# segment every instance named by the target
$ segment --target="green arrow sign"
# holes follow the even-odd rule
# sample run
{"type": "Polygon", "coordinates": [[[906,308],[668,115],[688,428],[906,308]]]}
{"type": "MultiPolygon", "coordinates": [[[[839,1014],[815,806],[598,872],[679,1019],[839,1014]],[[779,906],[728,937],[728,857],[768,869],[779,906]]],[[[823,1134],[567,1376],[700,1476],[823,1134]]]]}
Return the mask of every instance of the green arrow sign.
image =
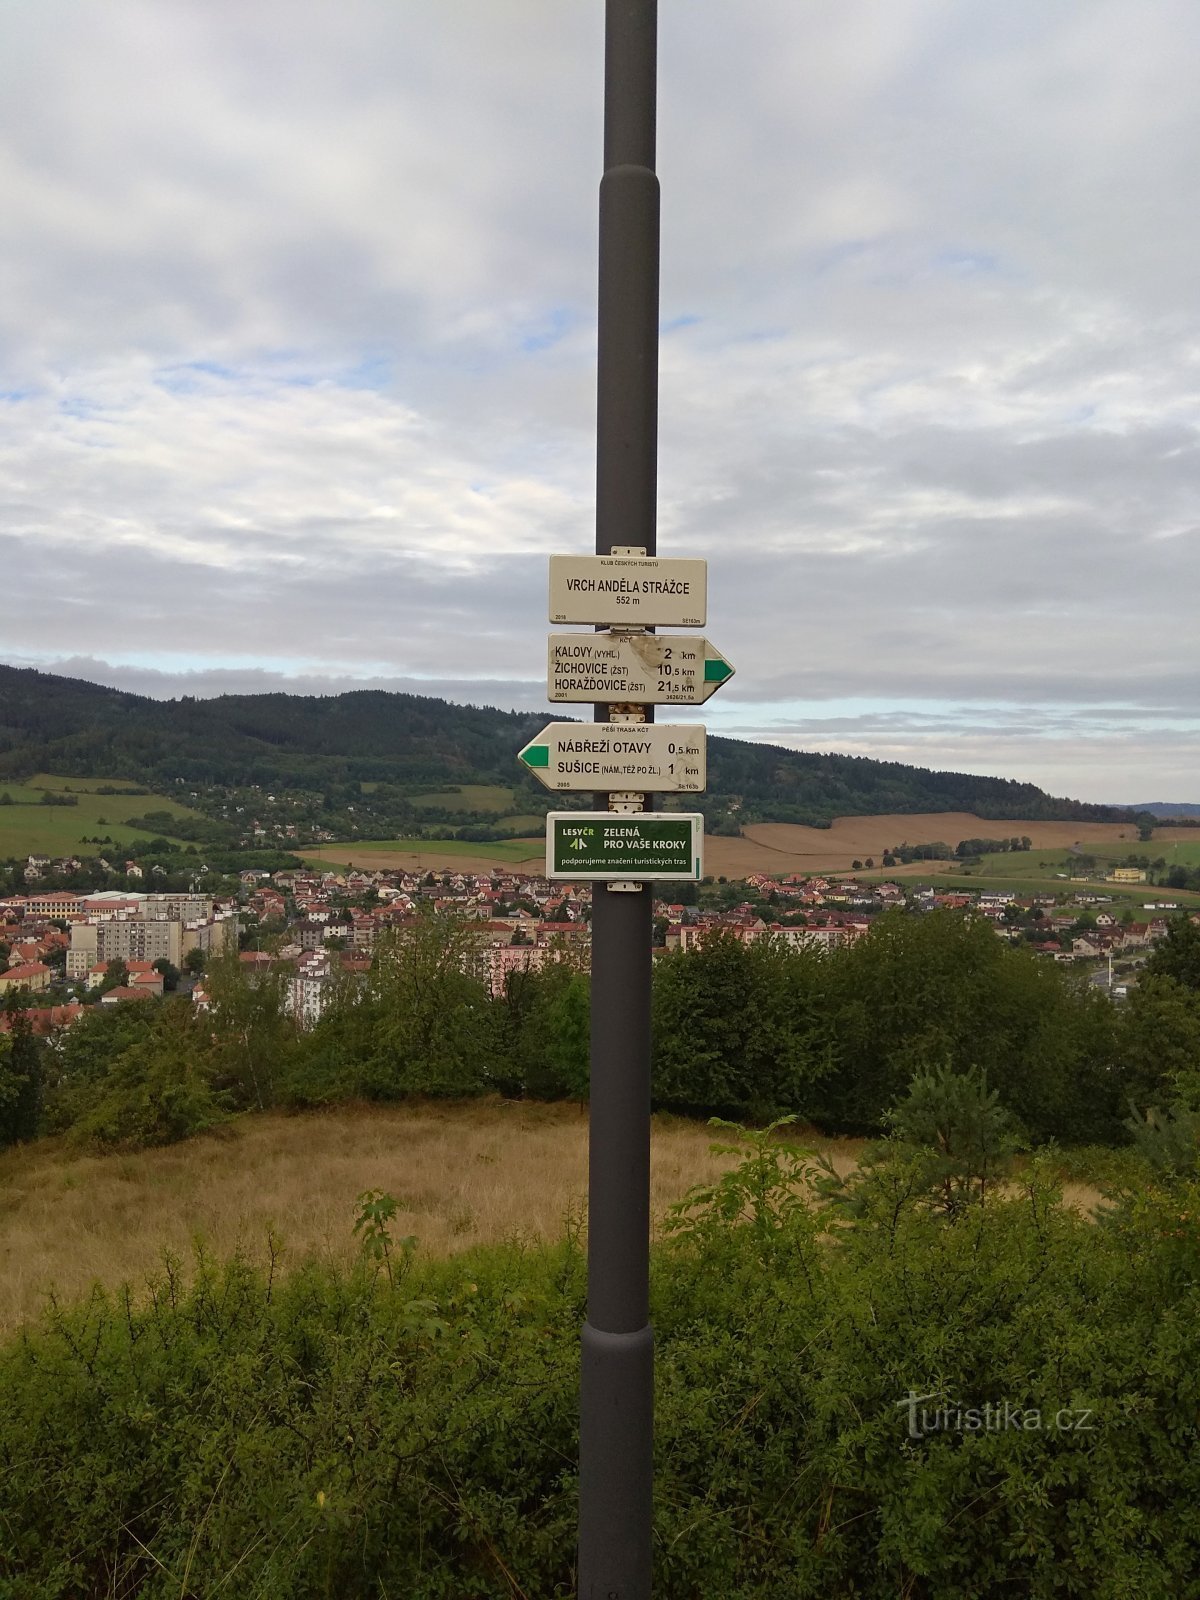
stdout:
{"type": "Polygon", "coordinates": [[[547,665],[548,697],[552,702],[694,705],[705,702],[734,672],[732,664],[706,639],[696,635],[674,635],[631,632],[556,633],[549,636],[547,665]]]}
{"type": "Polygon", "coordinates": [[[705,787],[706,734],[700,724],[632,724],[555,722],[547,725],[517,756],[548,789],[561,791],[701,793],[705,787]]]}

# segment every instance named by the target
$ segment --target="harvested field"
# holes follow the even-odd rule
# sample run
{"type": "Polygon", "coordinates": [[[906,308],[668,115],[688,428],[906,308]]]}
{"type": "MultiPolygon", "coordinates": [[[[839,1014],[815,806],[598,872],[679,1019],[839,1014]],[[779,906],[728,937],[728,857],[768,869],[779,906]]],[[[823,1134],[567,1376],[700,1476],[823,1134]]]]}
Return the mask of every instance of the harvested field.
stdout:
{"type": "MultiPolygon", "coordinates": [[[[884,850],[904,842],[915,845],[942,841],[953,849],[963,838],[1029,836],[1036,848],[1063,848],[1076,843],[1129,841],[1132,848],[1138,841],[1134,825],[1086,822],[1031,822],[986,820],[969,813],[921,813],[838,818],[828,830],[789,824],[755,824],[748,827],[741,839],[706,838],[706,872],[737,878],[752,872],[782,874],[848,870],[855,859],[864,860],[871,855],[878,865],[884,850]]],[[[1155,840],[1171,837],[1171,830],[1155,830],[1155,840]]]]}
{"type": "MultiPolygon", "coordinates": [[[[1030,836],[1034,849],[1062,849],[1077,843],[1137,846],[1137,829],[1129,823],[993,821],[966,813],[924,813],[839,818],[829,829],[770,823],[749,825],[741,838],[705,837],[705,872],[711,875],[738,879],[755,872],[779,875],[850,870],[853,861],[872,857],[878,865],[884,850],[903,842],[919,844],[941,841],[953,848],[964,838],[1030,836]]],[[[394,845],[368,841],[361,845],[332,844],[305,858],[314,864],[345,866],[349,861],[358,868],[488,872],[497,866],[531,874],[544,868],[544,845],[539,837],[493,845],[430,841],[428,848],[404,850],[402,841],[394,845]]],[[[1155,829],[1153,845],[1177,839],[1196,842],[1196,830],[1164,828],[1155,829]]],[[[929,871],[928,863],[914,865],[913,872],[929,871]]]]}

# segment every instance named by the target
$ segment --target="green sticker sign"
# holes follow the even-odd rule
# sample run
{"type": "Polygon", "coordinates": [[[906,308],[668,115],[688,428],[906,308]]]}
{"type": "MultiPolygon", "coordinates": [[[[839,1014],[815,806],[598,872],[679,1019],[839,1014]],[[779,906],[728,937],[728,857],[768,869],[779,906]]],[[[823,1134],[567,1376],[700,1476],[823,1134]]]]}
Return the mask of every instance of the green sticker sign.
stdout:
{"type": "Polygon", "coordinates": [[[581,880],[675,880],[698,881],[702,875],[703,816],[689,813],[654,814],[588,813],[572,811],[547,814],[547,876],[581,880]]]}

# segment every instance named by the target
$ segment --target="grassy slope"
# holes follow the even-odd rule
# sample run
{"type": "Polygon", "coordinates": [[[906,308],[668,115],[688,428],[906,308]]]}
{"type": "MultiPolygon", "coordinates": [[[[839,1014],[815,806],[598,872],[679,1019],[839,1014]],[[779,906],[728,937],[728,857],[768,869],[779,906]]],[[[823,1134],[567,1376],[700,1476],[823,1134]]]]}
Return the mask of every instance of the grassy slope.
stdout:
{"type": "Polygon", "coordinates": [[[313,864],[331,868],[365,864],[369,859],[379,866],[378,857],[395,857],[397,870],[412,865],[418,857],[422,859],[435,855],[443,855],[483,858],[501,865],[528,860],[532,856],[545,853],[544,836],[526,839],[480,842],[458,839],[411,839],[338,841],[322,847],[318,852],[301,851],[303,859],[313,864]]]}
{"type": "Polygon", "coordinates": [[[880,872],[853,874],[855,878],[868,882],[900,881],[911,887],[917,882],[946,892],[1007,891],[1023,897],[1051,893],[1061,893],[1067,899],[1080,892],[1109,895],[1118,911],[1130,906],[1140,921],[1143,905],[1148,901],[1168,901],[1193,909],[1200,909],[1200,893],[1160,888],[1148,884],[1134,885],[1111,884],[1102,880],[1069,882],[1045,876],[1006,876],[1000,873],[974,874],[948,870],[949,863],[930,863],[918,869],[910,868],[901,873],[880,872]]]}
{"type": "MultiPolygon", "coordinates": [[[[845,818],[826,831],[787,825],[754,825],[740,839],[707,839],[705,871],[734,878],[753,871],[777,874],[830,871],[849,872],[852,853],[882,855],[874,836],[891,840],[906,822],[910,838],[921,841],[947,829],[944,817],[845,818]]],[[[500,864],[527,861],[542,854],[544,836],[539,819],[529,819],[528,838],[488,843],[454,839],[364,840],[332,843],[306,858],[330,866],[413,865],[419,855],[422,865],[437,855],[470,857],[500,864]]],[[[1054,875],[1072,858],[1067,850],[1056,844],[1029,851],[983,857],[986,871],[967,875],[957,863],[931,863],[893,871],[852,874],[873,881],[919,876],[951,887],[1008,888],[1024,894],[1050,889],[1065,893],[1071,885],[1054,875]]],[[[1200,840],[1155,840],[1143,847],[1135,839],[1110,837],[1092,838],[1085,833],[1084,846],[1103,861],[1119,861],[1132,851],[1191,864],[1200,857],[1200,840]]],[[[1111,825],[1029,824],[1031,830],[1101,833],[1116,835],[1120,830],[1111,825]]],[[[1105,891],[1123,895],[1139,907],[1149,885],[1102,885],[1105,891]]],[[[989,826],[976,817],[950,817],[958,828],[955,838],[989,826]]],[[[1170,893],[1182,902],[1200,904],[1200,895],[1170,893]]]]}
{"type": "MultiPolygon", "coordinates": [[[[1146,843],[1112,843],[1087,841],[1082,848],[1101,863],[1100,877],[1113,866],[1123,863],[1129,855],[1143,856],[1151,860],[1165,859],[1169,866],[1179,864],[1190,868],[1200,865],[1200,836],[1193,840],[1165,840],[1153,839],[1146,843]]],[[[979,859],[982,870],[991,875],[1004,875],[1007,870],[1029,878],[1059,881],[1058,874],[1071,872],[1077,861],[1077,855],[1065,850],[1050,851],[1035,849],[1027,852],[988,854],[979,859]]]]}
{"type": "Polygon", "coordinates": [[[509,811],[515,801],[512,788],[495,785],[463,785],[455,790],[413,796],[412,805],[418,809],[441,807],[498,815],[509,811]]]}
{"type": "MultiPolygon", "coordinates": [[[[222,1257],[241,1247],[262,1258],[269,1229],[283,1237],[286,1265],[310,1254],[346,1261],[358,1252],[352,1230],[360,1193],[377,1187],[401,1202],[392,1236],[414,1235],[422,1252],[438,1257],[482,1243],[560,1236],[567,1212],[578,1212],[587,1188],[587,1117],[577,1105],[474,1100],[385,1106],[346,1106],[302,1116],[273,1113],[245,1116],[227,1129],[168,1148],[125,1155],[93,1155],[74,1151],[58,1138],[0,1153],[0,1336],[37,1314],[51,1285],[65,1301],[79,1298],[95,1282],[139,1285],[168,1252],[186,1260],[197,1237],[222,1257]]],[[[705,1123],[658,1115],[652,1121],[651,1213],[656,1223],[693,1184],[713,1182],[731,1159],[712,1154],[713,1133],[705,1123]]],[[[1096,1174],[1104,1170],[1105,1152],[1087,1151],[1062,1171],[1069,1203],[1087,1211],[1097,1203],[1096,1174]]],[[[806,1149],[828,1155],[839,1172],[849,1171],[859,1159],[865,1141],[827,1138],[811,1130],[795,1130],[794,1139],[806,1149]]]]}
{"type": "MultiPolygon", "coordinates": [[[[1093,878],[1070,878],[1070,873],[1077,868],[1077,856],[1070,851],[1038,849],[1026,852],[988,854],[978,859],[977,864],[937,863],[909,866],[902,875],[907,879],[916,874],[922,882],[946,889],[1007,890],[1024,895],[1043,893],[1070,894],[1080,891],[1109,894],[1120,907],[1129,906],[1140,912],[1145,901],[1167,900],[1191,907],[1200,907],[1200,893],[1155,887],[1150,883],[1132,884],[1109,883],[1103,874],[1112,866],[1123,862],[1130,853],[1189,867],[1200,865],[1200,838],[1177,840],[1154,838],[1146,844],[1087,840],[1084,849],[1100,863],[1093,878]]],[[[861,875],[877,882],[890,875],[877,873],[861,875]]]]}
{"type": "MultiPolygon", "coordinates": [[[[52,1282],[65,1298],[78,1298],[94,1280],[138,1283],[168,1249],[186,1258],[197,1233],[222,1256],[242,1245],[261,1254],[269,1228],[281,1233],[292,1259],[311,1252],[346,1260],[358,1250],[352,1234],[357,1195],[370,1188],[384,1188],[402,1203],[392,1233],[416,1236],[422,1249],[437,1254],[522,1235],[557,1236],[569,1208],[580,1204],[587,1185],[587,1118],[575,1105],[476,1101],[388,1107],[348,1107],[306,1116],[271,1114],[243,1118],[229,1130],[164,1149],[125,1155],[79,1155],[55,1139],[0,1154],[0,1334],[36,1312],[52,1282]]],[[[705,1124],[660,1117],[654,1120],[652,1204],[656,1218],[694,1182],[713,1180],[727,1162],[710,1154],[712,1134],[705,1124]]],[[[820,1141],[851,1163],[854,1141],[820,1141]]]]}
{"type": "Polygon", "coordinates": [[[156,810],[182,817],[199,815],[171,799],[149,794],[98,794],[91,791],[106,781],[40,774],[25,786],[0,780],[0,793],[8,792],[15,804],[0,806],[0,859],[25,856],[31,853],[58,856],[85,851],[83,836],[109,835],[117,846],[160,836],[124,826],[125,819],[156,810]],[[77,797],[77,805],[66,807],[49,807],[36,804],[44,791],[62,793],[69,789],[77,797]]]}

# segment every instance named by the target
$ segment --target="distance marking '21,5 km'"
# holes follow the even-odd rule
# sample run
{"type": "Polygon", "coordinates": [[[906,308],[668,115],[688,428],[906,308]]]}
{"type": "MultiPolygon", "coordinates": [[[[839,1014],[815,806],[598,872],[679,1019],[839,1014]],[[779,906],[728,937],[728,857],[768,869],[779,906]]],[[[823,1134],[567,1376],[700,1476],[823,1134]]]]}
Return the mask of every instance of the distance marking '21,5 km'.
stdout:
{"type": "Polygon", "coordinates": [[[703,703],[734,674],[734,667],[706,639],[695,635],[621,633],[551,634],[548,640],[548,697],[551,702],[580,703],[584,702],[688,705],[703,703]]]}
{"type": "Polygon", "coordinates": [[[702,725],[555,722],[547,725],[519,754],[520,761],[547,788],[556,791],[702,792],[706,784],[706,731],[702,725]]]}

